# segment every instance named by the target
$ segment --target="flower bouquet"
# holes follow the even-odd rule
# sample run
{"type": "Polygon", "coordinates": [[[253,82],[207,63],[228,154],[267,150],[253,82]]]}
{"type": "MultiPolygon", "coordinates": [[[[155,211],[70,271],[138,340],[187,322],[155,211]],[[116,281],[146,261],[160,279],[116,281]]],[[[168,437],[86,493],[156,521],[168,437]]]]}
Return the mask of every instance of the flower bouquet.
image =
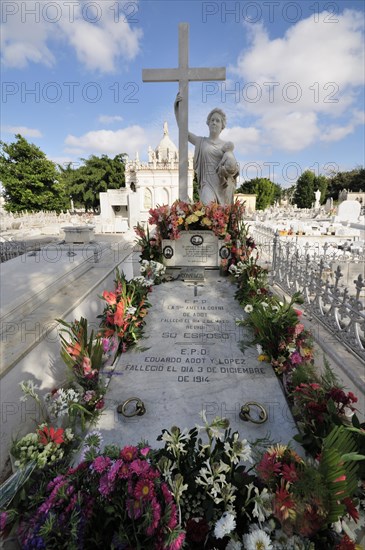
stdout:
{"type": "Polygon", "coordinates": [[[101,333],[104,338],[111,338],[115,335],[119,341],[119,350],[123,352],[131,345],[135,343],[141,335],[145,317],[149,304],[146,297],[150,289],[151,283],[147,282],[144,277],[136,277],[128,282],[123,272],[121,274],[117,268],[116,272],[115,287],[113,291],[104,291],[101,297],[106,303],[103,313],[98,316],[101,320],[101,333]]]}
{"type": "Polygon", "coordinates": [[[57,320],[66,328],[61,330],[68,336],[60,335],[61,341],[61,357],[69,369],[70,379],[69,384],[60,392],[59,388],[49,396],[48,401],[55,411],[59,413],[67,407],[73,425],[80,419],[82,429],[84,429],[86,420],[90,422],[95,422],[104,406],[104,396],[106,389],[105,383],[100,373],[103,362],[103,353],[101,337],[94,338],[94,331],[89,336],[87,320],[83,318],[70,324],[62,320],[57,320]]]}
{"type": "Polygon", "coordinates": [[[69,452],[74,436],[70,428],[65,429],[59,428],[57,429],[45,423],[41,423],[38,427],[35,432],[29,433],[20,439],[14,442],[11,448],[11,454],[14,460],[14,468],[24,468],[30,462],[34,461],[39,469],[62,459],[69,452]]]}
{"type": "Polygon", "coordinates": [[[163,258],[161,250],[161,243],[157,236],[150,236],[148,224],[146,230],[139,222],[134,228],[137,235],[136,244],[140,247],[141,251],[141,260],[153,260],[159,262],[161,262],[163,258]]]}
{"type": "Polygon", "coordinates": [[[122,449],[112,446],[100,452],[100,438],[96,432],[87,436],[85,440],[84,460],[75,468],[69,468],[64,474],[58,475],[49,481],[41,497],[25,511],[19,534],[22,548],[33,548],[37,547],[62,549],[77,548],[97,549],[98,548],[160,550],[178,550],[182,547],[185,537],[179,526],[178,508],[172,494],[157,468],[153,466],[149,458],[150,448],[142,445],[138,447],[129,446],[122,449]]]}

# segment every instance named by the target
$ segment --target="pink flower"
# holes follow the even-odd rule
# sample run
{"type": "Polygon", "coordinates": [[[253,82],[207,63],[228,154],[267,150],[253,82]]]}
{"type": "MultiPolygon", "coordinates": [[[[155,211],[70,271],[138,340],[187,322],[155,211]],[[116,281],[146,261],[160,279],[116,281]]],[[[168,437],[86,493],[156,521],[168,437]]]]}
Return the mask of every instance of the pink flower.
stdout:
{"type": "Polygon", "coordinates": [[[299,352],[298,351],[294,351],[291,355],[290,358],[290,362],[294,365],[302,363],[303,359],[299,352]]]}
{"type": "Polygon", "coordinates": [[[303,324],[302,323],[298,323],[295,325],[294,332],[294,336],[298,336],[305,328],[303,324]]]}
{"type": "Polygon", "coordinates": [[[167,550],[180,550],[182,547],[185,540],[185,533],[179,532],[178,533],[177,531],[175,540],[171,542],[171,543],[167,548],[167,550]]]}
{"type": "Polygon", "coordinates": [[[89,357],[83,357],[82,364],[83,371],[84,375],[86,375],[92,372],[91,363],[91,361],[89,357]]]}
{"type": "Polygon", "coordinates": [[[131,462],[137,457],[138,451],[137,447],[131,446],[125,446],[120,452],[120,458],[127,462],[131,462]]]}
{"type": "Polygon", "coordinates": [[[146,457],[148,454],[151,448],[149,447],[145,447],[142,449],[140,449],[140,452],[142,456],[146,457]]]}
{"type": "Polygon", "coordinates": [[[5,528],[7,523],[7,514],[6,512],[2,512],[1,514],[0,512],[0,532],[4,531],[5,528]]]}
{"type": "Polygon", "coordinates": [[[108,474],[104,473],[102,477],[100,478],[99,487],[99,491],[102,495],[106,497],[113,491],[114,487],[114,483],[108,478],[108,474]]]}
{"type": "Polygon", "coordinates": [[[111,460],[109,457],[99,456],[95,458],[90,467],[90,469],[95,471],[99,473],[103,473],[109,466],[111,462],[111,460]]]}
{"type": "Polygon", "coordinates": [[[153,474],[151,477],[152,470],[150,466],[146,461],[138,459],[134,459],[130,465],[130,469],[131,471],[139,476],[143,476],[151,478],[152,477],[153,479],[153,474]]]}
{"type": "Polygon", "coordinates": [[[142,516],[141,502],[140,500],[130,499],[128,499],[126,505],[127,503],[127,508],[129,517],[132,519],[137,519],[142,516]]]}
{"type": "Polygon", "coordinates": [[[104,399],[101,399],[96,403],[95,408],[95,409],[99,410],[103,408],[105,404],[104,399]]]}
{"type": "Polygon", "coordinates": [[[94,397],[95,396],[95,392],[92,390],[87,390],[84,395],[83,398],[83,399],[86,403],[91,401],[94,397]]]}
{"type": "Polygon", "coordinates": [[[152,536],[156,530],[158,526],[159,522],[161,518],[161,507],[156,498],[154,498],[150,501],[149,505],[150,504],[152,508],[152,516],[150,525],[146,528],[146,533],[148,536],[152,536]]]}
{"type": "Polygon", "coordinates": [[[148,500],[152,499],[155,493],[153,484],[150,480],[146,479],[142,479],[137,482],[134,493],[134,495],[136,499],[148,500]]]}

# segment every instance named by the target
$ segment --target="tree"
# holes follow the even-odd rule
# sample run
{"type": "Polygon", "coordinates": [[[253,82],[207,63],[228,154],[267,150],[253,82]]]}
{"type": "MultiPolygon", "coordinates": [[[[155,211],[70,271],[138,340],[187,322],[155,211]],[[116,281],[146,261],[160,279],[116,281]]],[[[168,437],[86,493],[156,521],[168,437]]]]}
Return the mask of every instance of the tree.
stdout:
{"type": "Polygon", "coordinates": [[[332,198],[337,201],[340,192],[344,189],[346,189],[351,192],[365,191],[365,170],[363,167],[359,167],[347,172],[339,172],[330,177],[328,181],[327,198],[332,198]]]}
{"type": "Polygon", "coordinates": [[[65,168],[59,167],[67,190],[68,194],[78,206],[83,206],[86,211],[90,209],[97,211],[99,207],[99,193],[107,191],[109,189],[118,189],[125,186],[125,154],[119,154],[112,159],[105,155],[99,157],[92,155],[87,159],[81,159],[85,164],[76,169],[72,169],[70,164],[65,168]]]}
{"type": "Polygon", "coordinates": [[[300,208],[311,208],[315,200],[315,191],[320,190],[321,192],[321,197],[320,201],[323,203],[326,197],[326,192],[328,181],[326,177],[322,175],[316,176],[313,171],[307,170],[298,178],[293,197],[293,202],[300,208]]]}
{"type": "Polygon", "coordinates": [[[35,211],[46,210],[59,212],[68,208],[67,198],[63,184],[59,180],[59,176],[55,163],[47,159],[45,154],[35,145],[30,143],[18,133],[15,142],[11,143],[0,142],[0,179],[4,187],[5,209],[10,212],[35,211]]]}
{"type": "Polygon", "coordinates": [[[278,191],[278,186],[266,178],[255,178],[248,181],[241,185],[237,192],[237,193],[241,193],[256,194],[256,208],[259,210],[263,210],[275,202],[278,191]]]}
{"type": "Polygon", "coordinates": [[[315,185],[315,173],[309,170],[307,170],[301,174],[297,181],[295,190],[293,198],[293,202],[300,208],[311,208],[314,201],[315,185]]]}

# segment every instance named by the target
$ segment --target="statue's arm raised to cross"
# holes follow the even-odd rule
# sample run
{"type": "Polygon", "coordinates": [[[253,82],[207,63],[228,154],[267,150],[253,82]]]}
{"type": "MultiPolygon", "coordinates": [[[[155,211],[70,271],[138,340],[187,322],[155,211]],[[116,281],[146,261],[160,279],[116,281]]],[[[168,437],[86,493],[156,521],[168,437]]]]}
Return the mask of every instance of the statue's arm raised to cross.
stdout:
{"type": "MultiPolygon", "coordinates": [[[[180,120],[179,105],[183,98],[179,92],[176,97],[175,101],[174,106],[175,117],[179,128],[180,128],[180,120]]],[[[195,147],[197,140],[198,136],[197,136],[188,130],[188,141],[194,145],[195,147]]]]}
{"type": "MultiPolygon", "coordinates": [[[[179,114],[179,198],[184,201],[188,201],[188,139],[192,142],[188,135],[188,86],[190,81],[204,81],[225,80],[226,76],[226,71],[224,67],[218,68],[189,68],[188,55],[188,43],[189,27],[187,23],[179,23],[179,67],[170,69],[143,69],[142,74],[142,80],[145,82],[179,82],[179,92],[181,97],[178,108],[179,114]]],[[[190,134],[190,138],[194,139],[194,135],[190,134]]]]}

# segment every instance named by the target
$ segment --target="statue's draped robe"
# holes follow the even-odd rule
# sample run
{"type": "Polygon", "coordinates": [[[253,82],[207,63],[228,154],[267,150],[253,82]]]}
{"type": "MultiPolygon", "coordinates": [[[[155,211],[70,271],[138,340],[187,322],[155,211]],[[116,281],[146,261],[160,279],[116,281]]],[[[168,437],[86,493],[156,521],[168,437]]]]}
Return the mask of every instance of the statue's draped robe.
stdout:
{"type": "Polygon", "coordinates": [[[223,205],[232,204],[233,200],[234,189],[231,185],[224,187],[220,178],[217,172],[218,165],[222,158],[224,153],[222,149],[224,142],[214,143],[208,138],[204,137],[198,137],[195,144],[194,163],[194,169],[197,175],[197,179],[199,184],[199,193],[200,199],[204,204],[208,204],[213,201],[223,205]]]}

